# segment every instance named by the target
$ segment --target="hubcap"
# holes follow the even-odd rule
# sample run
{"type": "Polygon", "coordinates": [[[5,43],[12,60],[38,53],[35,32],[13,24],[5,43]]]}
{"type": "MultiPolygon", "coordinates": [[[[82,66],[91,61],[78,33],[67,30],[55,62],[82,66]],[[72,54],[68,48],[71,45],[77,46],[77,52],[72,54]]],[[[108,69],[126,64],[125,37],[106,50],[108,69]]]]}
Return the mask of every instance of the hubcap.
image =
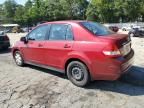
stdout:
{"type": "Polygon", "coordinates": [[[21,65],[22,63],[22,59],[20,54],[18,53],[16,53],[15,56],[15,60],[18,65],[21,65]]]}
{"type": "Polygon", "coordinates": [[[72,74],[73,78],[77,80],[81,80],[83,77],[83,72],[81,68],[79,67],[73,67],[72,70],[72,74]]]}

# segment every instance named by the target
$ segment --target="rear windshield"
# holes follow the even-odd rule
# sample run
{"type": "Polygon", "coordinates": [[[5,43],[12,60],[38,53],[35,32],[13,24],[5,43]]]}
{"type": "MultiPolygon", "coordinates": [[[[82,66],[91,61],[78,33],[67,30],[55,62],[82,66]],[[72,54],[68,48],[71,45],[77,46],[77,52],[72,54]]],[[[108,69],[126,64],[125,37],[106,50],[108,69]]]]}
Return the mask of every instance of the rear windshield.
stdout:
{"type": "Polygon", "coordinates": [[[114,34],[114,32],[109,29],[101,24],[93,22],[80,22],[81,25],[92,33],[96,35],[103,36],[109,35],[110,34],[114,34]]]}

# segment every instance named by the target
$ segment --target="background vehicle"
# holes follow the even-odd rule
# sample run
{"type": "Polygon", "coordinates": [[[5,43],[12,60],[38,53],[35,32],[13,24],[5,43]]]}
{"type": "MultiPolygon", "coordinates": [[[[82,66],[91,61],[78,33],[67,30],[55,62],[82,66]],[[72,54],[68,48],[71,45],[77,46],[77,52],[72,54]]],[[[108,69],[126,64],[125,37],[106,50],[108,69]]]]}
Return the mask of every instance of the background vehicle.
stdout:
{"type": "Polygon", "coordinates": [[[121,28],[123,31],[129,31],[133,29],[134,28],[139,28],[141,27],[134,24],[132,25],[126,25],[121,28]]]}
{"type": "Polygon", "coordinates": [[[140,27],[142,28],[134,28],[131,30],[130,30],[128,34],[130,35],[128,36],[135,37],[144,37],[144,27],[140,27]]]}
{"type": "Polygon", "coordinates": [[[8,37],[4,32],[0,32],[0,49],[8,49],[10,46],[10,42],[8,37]]]}
{"type": "Polygon", "coordinates": [[[119,30],[120,29],[116,26],[109,26],[109,30],[110,29],[115,32],[118,32],[119,30]]]}
{"type": "Polygon", "coordinates": [[[25,32],[18,26],[12,28],[12,33],[20,33],[25,32]]]}
{"type": "Polygon", "coordinates": [[[25,32],[29,32],[29,28],[28,27],[24,27],[20,29],[24,30],[22,31],[25,32]]]}
{"type": "Polygon", "coordinates": [[[130,38],[126,35],[121,34],[117,34],[100,24],[92,22],[86,21],[59,21],[57,22],[50,22],[42,24],[33,29],[26,37],[22,37],[20,42],[19,40],[12,49],[12,53],[15,61],[18,66],[22,66],[26,63],[58,71],[66,74],[69,80],[74,84],[78,86],[84,86],[88,84],[92,80],[115,80],[117,79],[130,68],[132,64],[132,60],[134,53],[131,47],[131,42],[130,38]]]}
{"type": "Polygon", "coordinates": [[[120,29],[122,29],[122,31],[128,31],[132,29],[132,27],[130,26],[124,26],[120,29]]]}
{"type": "Polygon", "coordinates": [[[103,25],[108,28],[114,32],[118,32],[119,28],[117,26],[106,24],[103,25]]]}
{"type": "Polygon", "coordinates": [[[0,25],[0,30],[3,31],[5,32],[3,33],[18,33],[23,32],[23,31],[18,24],[4,24],[0,25]]]}

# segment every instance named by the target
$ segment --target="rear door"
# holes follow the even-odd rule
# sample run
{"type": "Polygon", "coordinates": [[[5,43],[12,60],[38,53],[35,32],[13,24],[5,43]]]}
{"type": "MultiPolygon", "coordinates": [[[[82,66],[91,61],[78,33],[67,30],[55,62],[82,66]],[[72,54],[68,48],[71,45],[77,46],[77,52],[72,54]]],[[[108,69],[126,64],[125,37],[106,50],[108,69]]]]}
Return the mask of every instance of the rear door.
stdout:
{"type": "Polygon", "coordinates": [[[28,42],[23,49],[24,56],[28,62],[29,61],[35,63],[41,64],[45,64],[44,53],[45,55],[45,50],[44,45],[45,47],[46,36],[47,36],[49,31],[50,25],[42,25],[38,27],[31,32],[27,35],[28,42]]]}
{"type": "Polygon", "coordinates": [[[67,58],[68,53],[71,52],[74,40],[73,33],[72,34],[72,29],[71,25],[63,24],[53,24],[51,27],[51,28],[48,41],[46,43],[46,50],[47,48],[46,55],[46,63],[49,67],[50,66],[57,68],[62,68],[63,64],[63,60],[64,60],[66,56],[67,58]]]}

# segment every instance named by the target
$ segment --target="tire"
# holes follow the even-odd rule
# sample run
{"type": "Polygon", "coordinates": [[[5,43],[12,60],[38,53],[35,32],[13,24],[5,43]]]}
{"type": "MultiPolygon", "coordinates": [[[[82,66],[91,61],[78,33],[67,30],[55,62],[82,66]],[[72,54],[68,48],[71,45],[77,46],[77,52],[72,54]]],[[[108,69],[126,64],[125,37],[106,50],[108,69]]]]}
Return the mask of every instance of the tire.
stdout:
{"type": "Polygon", "coordinates": [[[21,51],[15,51],[14,54],[14,58],[16,65],[21,66],[21,67],[24,66],[24,60],[20,52],[21,51]]]}
{"type": "Polygon", "coordinates": [[[90,81],[90,75],[88,69],[85,64],[81,63],[83,62],[75,61],[73,61],[69,63],[67,67],[67,71],[66,69],[68,79],[75,85],[81,87],[83,87],[87,85],[90,81]]]}

